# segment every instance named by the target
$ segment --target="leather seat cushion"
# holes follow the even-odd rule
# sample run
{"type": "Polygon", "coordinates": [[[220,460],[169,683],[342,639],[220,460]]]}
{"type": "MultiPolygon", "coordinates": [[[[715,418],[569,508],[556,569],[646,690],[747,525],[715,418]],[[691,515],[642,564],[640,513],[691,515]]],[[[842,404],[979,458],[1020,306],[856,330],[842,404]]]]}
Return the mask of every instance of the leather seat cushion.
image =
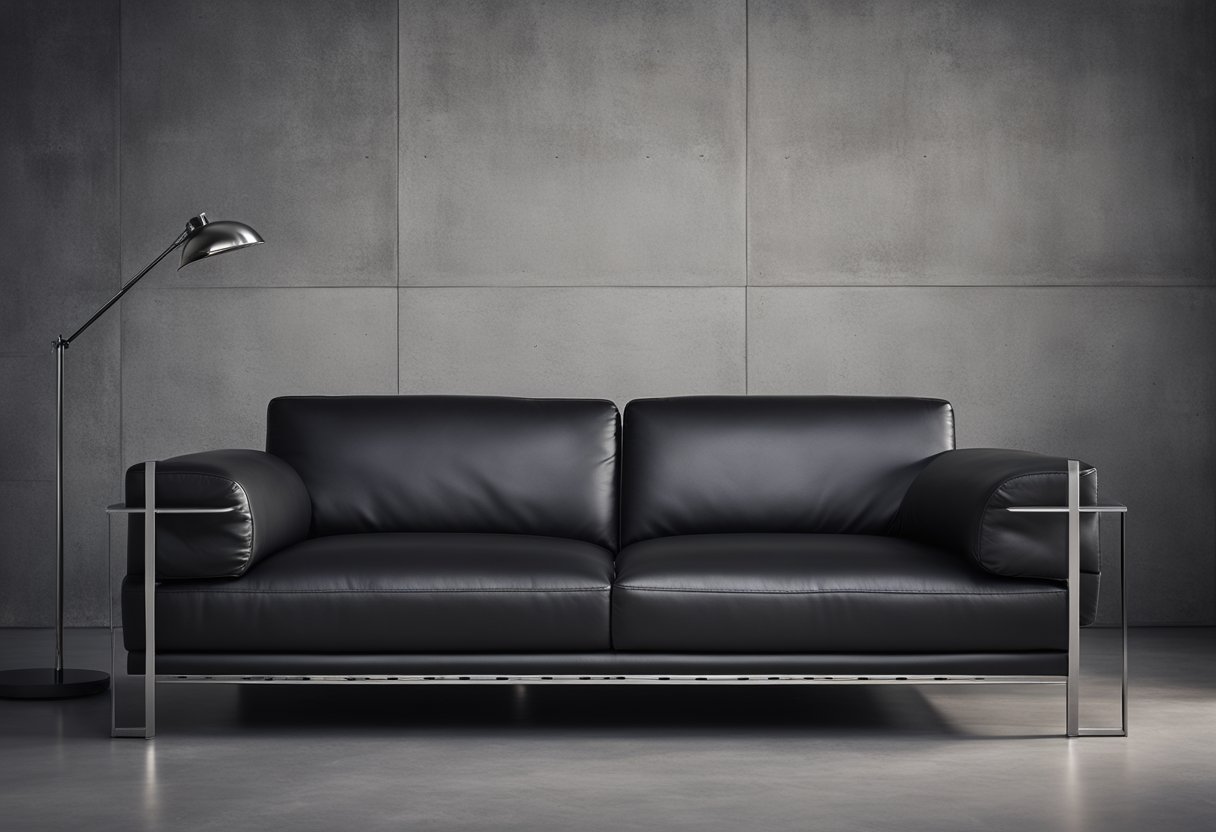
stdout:
{"type": "MultiPolygon", "coordinates": [[[[238,579],[162,582],[157,591],[157,647],[162,652],[407,653],[414,652],[561,652],[609,650],[609,602],[613,563],[611,552],[588,542],[540,536],[450,533],[387,533],[332,536],[310,539],[271,556],[238,579]]],[[[142,578],[137,578],[124,588],[124,616],[130,649],[142,649],[142,578]]]]}
{"type": "Polygon", "coordinates": [[[618,555],[612,612],[614,648],[629,651],[773,653],[940,653],[1066,649],[1067,594],[1061,583],[990,575],[961,555],[903,540],[881,536],[754,533],[682,536],[653,539],[629,546],[618,555]]]}

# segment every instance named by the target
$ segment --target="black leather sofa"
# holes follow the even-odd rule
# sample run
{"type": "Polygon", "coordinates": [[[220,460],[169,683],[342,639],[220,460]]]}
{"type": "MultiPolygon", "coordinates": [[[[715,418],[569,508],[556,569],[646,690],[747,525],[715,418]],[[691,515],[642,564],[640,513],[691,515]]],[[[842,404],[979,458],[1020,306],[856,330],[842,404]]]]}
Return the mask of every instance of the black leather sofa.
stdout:
{"type": "MultiPolygon", "coordinates": [[[[920,674],[1063,675],[1067,664],[1066,518],[1007,512],[1010,505],[1064,505],[1067,460],[1020,451],[954,448],[953,409],[937,399],[837,397],[693,397],[635,400],[620,415],[609,401],[440,396],[280,397],[268,405],[267,450],[213,450],[159,461],[155,477],[157,505],[228,507],[226,515],[162,515],[157,526],[156,665],[158,674],[242,675],[631,676],[794,674],[920,674]]],[[[128,574],[123,587],[124,637],[132,673],[144,668],[143,524],[130,524],[128,574]]],[[[1096,515],[1082,515],[1082,620],[1090,623],[1096,607],[1099,573],[1096,515]]],[[[145,473],[139,464],[126,474],[127,503],[142,506],[145,473]]],[[[1096,503],[1096,472],[1082,465],[1081,502],[1096,503]]]]}

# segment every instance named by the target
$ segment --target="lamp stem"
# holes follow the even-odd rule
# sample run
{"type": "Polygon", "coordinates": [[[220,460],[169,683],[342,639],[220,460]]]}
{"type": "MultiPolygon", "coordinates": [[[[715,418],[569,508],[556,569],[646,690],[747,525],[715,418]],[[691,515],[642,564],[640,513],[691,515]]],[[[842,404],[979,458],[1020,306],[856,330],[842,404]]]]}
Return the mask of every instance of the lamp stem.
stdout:
{"type": "Polygon", "coordinates": [[[68,343],[61,338],[56,342],[57,384],[56,402],[57,418],[56,441],[56,598],[55,663],[54,668],[56,684],[62,684],[63,668],[63,644],[64,626],[63,622],[64,588],[63,574],[64,570],[64,496],[63,473],[63,386],[64,354],[68,343]]]}
{"type": "Polygon", "coordinates": [[[58,337],[54,343],[57,369],[56,416],[56,556],[55,652],[54,677],[55,684],[63,684],[64,626],[64,497],[63,454],[64,410],[64,353],[73,341],[99,318],[162,260],[187,239],[194,225],[188,224],[186,229],[158,256],[147,266],[129,281],[68,338],[58,337]]]}

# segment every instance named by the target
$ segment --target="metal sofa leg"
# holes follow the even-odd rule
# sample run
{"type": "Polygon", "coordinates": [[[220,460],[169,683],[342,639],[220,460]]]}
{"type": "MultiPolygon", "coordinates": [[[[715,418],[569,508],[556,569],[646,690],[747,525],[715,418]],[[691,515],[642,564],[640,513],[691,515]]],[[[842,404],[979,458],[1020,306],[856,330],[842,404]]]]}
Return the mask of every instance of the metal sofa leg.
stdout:
{"type": "MultiPolygon", "coordinates": [[[[112,685],[111,737],[152,739],[156,732],[156,654],[155,621],[156,557],[156,481],[155,476],[156,462],[150,460],[145,463],[145,503],[142,511],[123,507],[111,507],[116,511],[121,510],[125,513],[144,513],[144,582],[143,587],[144,609],[145,657],[143,685],[144,693],[143,726],[118,726],[119,673],[117,667],[113,668],[116,684],[112,685]]],[[[115,652],[113,625],[111,620],[111,649],[115,652]]]]}
{"type": "Polygon", "coordinates": [[[1068,460],[1068,540],[1068,659],[1066,693],[1066,736],[1070,738],[1090,736],[1107,736],[1126,737],[1128,733],[1128,661],[1127,628],[1126,507],[1091,507],[1108,511],[1117,511],[1120,516],[1120,616],[1121,638],[1121,721],[1117,728],[1083,728],[1080,723],[1080,662],[1081,656],[1080,629],[1080,595],[1081,591],[1080,570],[1080,482],[1079,461],[1068,460]]]}
{"type": "Polygon", "coordinates": [[[1126,506],[1117,504],[1080,506],[1080,463],[1069,459],[1067,466],[1067,506],[1014,506],[1007,509],[1012,512],[1045,513],[1067,513],[1067,651],[1065,735],[1070,738],[1088,736],[1127,736],[1128,726],[1127,570],[1126,545],[1126,506]],[[1121,675],[1121,722],[1118,728],[1085,728],[1080,725],[1081,640],[1080,625],[1081,565],[1080,515],[1084,513],[1119,513],[1120,520],[1120,614],[1122,662],[1121,675]]]}

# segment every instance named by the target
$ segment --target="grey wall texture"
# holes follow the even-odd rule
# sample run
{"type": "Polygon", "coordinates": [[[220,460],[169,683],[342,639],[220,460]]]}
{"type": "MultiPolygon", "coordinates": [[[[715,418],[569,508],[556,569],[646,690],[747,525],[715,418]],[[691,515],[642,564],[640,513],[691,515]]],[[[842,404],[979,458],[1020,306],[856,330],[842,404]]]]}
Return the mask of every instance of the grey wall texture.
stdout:
{"type": "Polygon", "coordinates": [[[210,447],[261,447],[266,400],[291,393],[482,393],[616,398],[700,393],[932,395],[956,403],[960,446],[1009,446],[1077,456],[1099,465],[1103,492],[1130,505],[1133,623],[1216,624],[1216,8],[1203,0],[1028,0],[636,0],[334,0],[0,0],[0,275],[0,625],[39,626],[51,623],[54,490],[52,337],[74,326],[164,246],[198,209],[253,224],[269,243],[177,272],[164,264],[68,352],[68,623],[105,624],[107,529],[103,506],[118,499],[124,465],[210,447]]]}

